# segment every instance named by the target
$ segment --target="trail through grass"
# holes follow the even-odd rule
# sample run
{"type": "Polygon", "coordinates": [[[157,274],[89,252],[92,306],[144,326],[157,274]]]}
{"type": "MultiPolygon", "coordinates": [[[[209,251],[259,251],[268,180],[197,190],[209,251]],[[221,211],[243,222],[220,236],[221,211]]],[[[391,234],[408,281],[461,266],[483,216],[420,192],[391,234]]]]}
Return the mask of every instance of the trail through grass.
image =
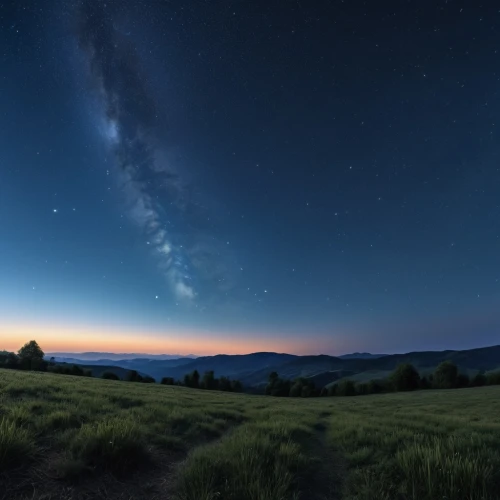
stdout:
{"type": "Polygon", "coordinates": [[[140,384],[39,373],[0,370],[0,499],[64,498],[68,500],[98,499],[257,500],[417,499],[492,500],[498,498],[500,463],[500,387],[446,391],[434,391],[347,398],[287,399],[193,390],[179,387],[140,384]]]}

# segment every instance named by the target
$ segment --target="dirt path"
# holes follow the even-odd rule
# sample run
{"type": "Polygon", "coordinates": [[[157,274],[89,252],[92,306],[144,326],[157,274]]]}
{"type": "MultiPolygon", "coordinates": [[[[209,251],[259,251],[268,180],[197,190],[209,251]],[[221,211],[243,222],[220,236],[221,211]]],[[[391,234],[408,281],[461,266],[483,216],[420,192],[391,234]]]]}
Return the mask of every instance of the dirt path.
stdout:
{"type": "Polygon", "coordinates": [[[341,490],[345,469],[342,458],[332,450],[327,441],[327,437],[328,415],[321,416],[316,425],[316,431],[312,440],[307,443],[308,453],[313,460],[314,473],[311,478],[306,481],[302,489],[303,492],[301,498],[309,500],[337,500],[341,498],[341,490]]]}
{"type": "Polygon", "coordinates": [[[178,471],[184,462],[189,452],[198,447],[219,441],[243,422],[233,422],[227,428],[222,435],[214,438],[206,438],[202,439],[191,447],[182,451],[167,451],[154,448],[150,449],[150,461],[126,477],[117,477],[107,472],[96,472],[85,476],[72,483],[60,479],[55,475],[51,461],[58,459],[55,455],[46,457],[45,462],[38,466],[33,467],[15,477],[15,481],[0,485],[0,500],[151,500],[171,500],[175,498],[174,493],[175,481],[178,471]]]}

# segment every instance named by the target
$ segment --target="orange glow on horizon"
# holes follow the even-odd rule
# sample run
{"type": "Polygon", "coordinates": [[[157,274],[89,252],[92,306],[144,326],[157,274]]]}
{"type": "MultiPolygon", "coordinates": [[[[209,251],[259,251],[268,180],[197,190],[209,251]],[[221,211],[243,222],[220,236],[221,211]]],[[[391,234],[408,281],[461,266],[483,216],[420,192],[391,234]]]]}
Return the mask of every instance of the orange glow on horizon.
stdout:
{"type": "Polygon", "coordinates": [[[197,355],[234,354],[244,354],[263,351],[284,352],[295,354],[320,353],[325,347],[321,342],[315,343],[308,339],[294,339],[272,338],[264,335],[246,334],[242,338],[227,334],[209,334],[205,332],[190,332],[182,331],[155,333],[136,331],[119,331],[115,329],[104,328],[100,330],[88,327],[78,327],[18,325],[1,325],[0,330],[0,350],[16,351],[27,341],[35,339],[45,352],[98,352],[131,353],[197,355]],[[310,347],[316,347],[313,352],[310,347]]]}

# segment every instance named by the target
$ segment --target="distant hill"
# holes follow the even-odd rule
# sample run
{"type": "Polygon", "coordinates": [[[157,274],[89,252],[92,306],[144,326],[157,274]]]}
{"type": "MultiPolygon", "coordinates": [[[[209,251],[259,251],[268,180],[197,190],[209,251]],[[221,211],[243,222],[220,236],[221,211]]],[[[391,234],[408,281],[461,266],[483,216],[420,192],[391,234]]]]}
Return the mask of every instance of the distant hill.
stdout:
{"type": "Polygon", "coordinates": [[[345,359],[374,359],[382,357],[387,356],[386,354],[378,354],[364,353],[360,353],[356,352],[356,353],[342,355],[338,358],[345,359]]]}
{"type": "Polygon", "coordinates": [[[113,373],[118,376],[121,380],[125,380],[130,372],[130,370],[115,366],[108,366],[104,365],[100,366],[92,365],[87,365],[79,363],[72,363],[57,362],[56,365],[70,368],[71,366],[75,365],[84,370],[88,370],[92,373],[92,377],[101,378],[104,373],[113,373]]]}
{"type": "Polygon", "coordinates": [[[197,357],[191,354],[184,356],[185,355],[169,354],[160,354],[156,355],[152,354],[136,353],[119,353],[97,352],[69,353],[59,352],[55,352],[53,353],[46,353],[46,358],[54,357],[57,358],[66,358],[90,361],[105,360],[114,360],[116,361],[137,359],[166,360],[186,358],[194,359],[197,357]]]}
{"type": "Polygon", "coordinates": [[[491,371],[500,369],[500,345],[484,348],[456,351],[421,351],[390,355],[374,355],[367,353],[357,353],[338,357],[325,355],[307,356],[299,356],[283,353],[261,352],[244,355],[218,355],[195,358],[161,359],[138,358],[117,360],[113,359],[103,359],[92,361],[86,361],[75,358],[56,358],[56,360],[95,367],[100,366],[115,366],[128,370],[132,369],[151,376],[158,380],[166,376],[181,380],[185,374],[197,369],[200,374],[213,369],[216,377],[227,376],[240,380],[246,388],[257,388],[266,385],[270,372],[277,371],[280,377],[291,379],[299,377],[312,377],[317,386],[324,386],[343,378],[361,381],[385,377],[401,363],[411,363],[423,374],[435,369],[441,361],[449,360],[455,363],[462,372],[475,373],[480,370],[491,371]]]}
{"type": "MultiPolygon", "coordinates": [[[[119,367],[128,371],[135,370],[142,374],[150,375],[159,381],[163,376],[171,376],[167,374],[175,368],[180,367],[186,364],[193,362],[193,358],[185,358],[158,360],[154,359],[142,359],[144,358],[118,360],[110,359],[88,360],[84,360],[76,358],[62,357],[54,357],[54,360],[59,363],[65,363],[83,365],[92,367],[93,371],[97,371],[98,367],[119,367]]],[[[181,370],[183,375],[190,370],[181,370]]]]}

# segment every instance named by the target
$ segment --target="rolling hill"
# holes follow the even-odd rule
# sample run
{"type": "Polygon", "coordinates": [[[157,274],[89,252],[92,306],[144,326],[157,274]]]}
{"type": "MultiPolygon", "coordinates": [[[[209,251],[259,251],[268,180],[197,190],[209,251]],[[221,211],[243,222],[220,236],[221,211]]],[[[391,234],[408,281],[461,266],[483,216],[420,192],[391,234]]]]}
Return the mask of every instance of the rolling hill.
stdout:
{"type": "Polygon", "coordinates": [[[217,377],[226,376],[240,380],[246,388],[260,387],[266,384],[270,372],[276,371],[281,377],[291,379],[298,377],[313,377],[317,386],[327,385],[335,381],[346,377],[361,381],[384,377],[400,363],[412,363],[420,372],[427,372],[434,369],[442,361],[449,360],[453,362],[463,371],[471,372],[496,370],[500,368],[500,345],[482,348],[458,351],[449,350],[443,351],[419,351],[402,354],[386,355],[367,355],[363,353],[357,358],[355,354],[342,357],[324,355],[308,356],[299,356],[281,353],[261,352],[244,355],[220,355],[190,358],[167,359],[163,360],[138,358],[121,360],[107,359],[88,361],[71,358],[57,358],[55,359],[88,366],[114,366],[129,370],[133,369],[153,377],[158,380],[165,376],[181,380],[185,374],[196,370],[201,374],[212,369],[217,377]]]}

